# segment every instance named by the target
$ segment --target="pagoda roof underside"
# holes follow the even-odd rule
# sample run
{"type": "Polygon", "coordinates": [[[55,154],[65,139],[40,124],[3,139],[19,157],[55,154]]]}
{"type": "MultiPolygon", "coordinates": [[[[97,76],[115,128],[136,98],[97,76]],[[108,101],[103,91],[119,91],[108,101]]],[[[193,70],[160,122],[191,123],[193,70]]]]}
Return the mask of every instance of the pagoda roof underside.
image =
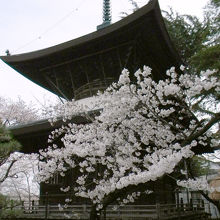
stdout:
{"type": "Polygon", "coordinates": [[[165,71],[172,66],[178,67],[181,61],[172,44],[164,24],[159,5],[157,0],[152,0],[145,6],[123,19],[107,27],[76,39],[45,49],[23,54],[8,56],[1,56],[0,58],[7,64],[32,81],[52,92],[60,96],[69,100],[73,98],[79,99],[90,95],[79,96],[78,94],[83,86],[93,83],[100,79],[106,81],[117,80],[122,70],[126,68],[132,73],[145,65],[152,67],[155,79],[160,79],[165,77],[165,71]]]}

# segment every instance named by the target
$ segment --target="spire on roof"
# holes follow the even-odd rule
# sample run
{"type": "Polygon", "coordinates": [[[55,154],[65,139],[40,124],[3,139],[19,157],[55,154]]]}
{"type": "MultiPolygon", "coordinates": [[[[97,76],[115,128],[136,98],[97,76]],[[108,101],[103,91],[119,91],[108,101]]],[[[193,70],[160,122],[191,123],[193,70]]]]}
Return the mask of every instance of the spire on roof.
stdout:
{"type": "Polygon", "coordinates": [[[103,22],[102,24],[97,26],[97,30],[101,29],[111,24],[111,4],[110,0],[103,0],[103,22]]]}
{"type": "Polygon", "coordinates": [[[110,24],[111,20],[111,5],[110,0],[104,0],[103,3],[103,22],[106,23],[104,22],[109,22],[110,24]]]}
{"type": "Polygon", "coordinates": [[[7,49],[5,52],[7,56],[11,56],[11,54],[9,50],[7,49]]]}

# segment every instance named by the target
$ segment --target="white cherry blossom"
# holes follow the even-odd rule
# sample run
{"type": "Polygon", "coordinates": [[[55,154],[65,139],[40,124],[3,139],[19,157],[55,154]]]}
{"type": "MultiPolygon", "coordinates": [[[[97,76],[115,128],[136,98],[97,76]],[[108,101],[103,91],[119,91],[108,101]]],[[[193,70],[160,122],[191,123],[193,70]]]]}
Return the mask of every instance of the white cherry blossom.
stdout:
{"type": "MultiPolygon", "coordinates": [[[[220,84],[214,76],[212,71],[203,72],[201,77],[197,76],[192,77],[186,73],[178,74],[173,67],[166,72],[167,78],[158,82],[153,80],[150,67],[144,67],[143,70],[139,70],[134,73],[136,80],[130,79],[128,70],[123,70],[118,83],[114,83],[102,93],[100,92],[94,100],[89,110],[93,110],[93,114],[88,111],[88,105],[83,105],[73,100],[60,108],[65,121],[76,115],[82,115],[88,123],[84,124],[69,123],[68,125],[54,131],[49,138],[50,147],[45,151],[40,152],[42,157],[40,176],[41,181],[47,181],[53,174],[58,172],[63,175],[71,169],[76,171],[75,181],[64,187],[68,187],[75,191],[75,195],[90,199],[98,212],[107,204],[103,202],[115,193],[133,186],[132,192],[124,196],[118,196],[118,204],[132,202],[140,195],[138,185],[154,181],[166,175],[173,173],[177,165],[184,159],[191,158],[194,154],[193,149],[212,144],[208,135],[209,130],[219,119],[218,111],[208,122],[201,121],[193,112],[190,101],[204,90],[208,91],[213,90],[219,91],[220,84]],[[63,135],[61,139],[63,146],[53,145],[53,138],[63,135]],[[216,122],[209,125],[212,121],[216,122]]],[[[178,182],[179,185],[188,185],[184,182],[178,182]]],[[[180,70],[184,70],[183,65],[180,70]]]]}

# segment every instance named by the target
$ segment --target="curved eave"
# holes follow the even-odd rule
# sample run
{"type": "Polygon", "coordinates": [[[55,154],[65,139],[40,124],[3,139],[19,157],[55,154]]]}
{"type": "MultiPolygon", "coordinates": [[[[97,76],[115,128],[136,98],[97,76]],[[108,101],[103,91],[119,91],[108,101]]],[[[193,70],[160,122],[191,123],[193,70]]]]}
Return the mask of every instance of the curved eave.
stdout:
{"type": "MultiPolygon", "coordinates": [[[[5,62],[9,64],[12,63],[20,62],[24,62],[40,58],[56,53],[58,53],[66,49],[77,47],[84,44],[89,42],[90,41],[96,41],[103,37],[112,33],[130,24],[145,15],[152,11],[154,11],[157,16],[158,21],[161,28],[164,29],[163,24],[162,25],[163,21],[162,18],[160,14],[160,10],[159,5],[157,0],[151,0],[147,5],[141,8],[134,13],[119,21],[115,23],[104,28],[83,36],[67,42],[54,46],[44,49],[27,53],[9,56],[0,56],[1,59],[5,62]]],[[[165,39],[169,36],[165,36],[167,33],[162,30],[164,34],[165,39]]]]}
{"type": "MultiPolygon", "coordinates": [[[[42,120],[36,121],[22,125],[14,126],[9,128],[14,138],[19,141],[22,147],[21,146],[20,152],[27,153],[37,153],[40,149],[44,149],[48,147],[48,137],[52,131],[58,128],[65,124],[60,118],[52,127],[48,120],[42,120]]],[[[75,116],[71,121],[78,124],[82,123],[86,123],[87,121],[86,119],[81,116],[75,116]]]]}
{"type": "MultiPolygon", "coordinates": [[[[8,56],[1,56],[0,58],[6,63],[25,77],[42,87],[64,98],[69,99],[74,98],[74,91],[84,84],[88,83],[87,79],[80,76],[76,68],[76,71],[71,72],[71,76],[75,81],[75,86],[72,85],[72,80],[66,80],[67,78],[63,70],[59,76],[63,79],[59,81],[60,85],[53,85],[58,82],[54,79],[55,83],[48,80],[48,75],[56,77],[56,72],[54,75],[54,70],[57,71],[57,68],[67,66],[72,62],[79,61],[81,66],[88,66],[83,62],[88,58],[95,58],[96,54],[100,54],[106,51],[112,51],[116,48],[121,48],[124,50],[126,44],[128,49],[132,43],[138,39],[145,46],[140,49],[146,48],[150,48],[147,52],[147,54],[141,55],[145,60],[148,55],[149,60],[149,64],[144,61],[137,67],[139,68],[145,65],[149,65],[160,79],[164,71],[172,66],[179,66],[181,63],[180,58],[173,46],[166,29],[161,13],[158,0],[151,0],[148,4],[125,18],[111,25],[79,38],[45,49],[23,54],[8,56]]],[[[127,66],[121,66],[120,69],[114,69],[115,78],[117,78],[123,68],[127,68],[127,66]]],[[[98,71],[94,71],[91,76],[93,79],[98,78],[98,71]],[[93,76],[97,73],[97,77],[93,76]]],[[[99,72],[102,73],[101,66],[99,72]]],[[[110,68],[107,70],[113,72],[110,68]]],[[[111,73],[107,73],[112,77],[111,73]]]]}

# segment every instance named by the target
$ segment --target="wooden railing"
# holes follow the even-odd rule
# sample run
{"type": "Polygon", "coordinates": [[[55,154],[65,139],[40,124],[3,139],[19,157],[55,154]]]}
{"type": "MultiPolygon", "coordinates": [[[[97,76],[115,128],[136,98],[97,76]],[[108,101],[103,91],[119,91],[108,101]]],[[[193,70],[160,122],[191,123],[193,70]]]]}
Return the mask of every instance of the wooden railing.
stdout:
{"type": "Polygon", "coordinates": [[[117,81],[113,78],[109,77],[102,80],[95,80],[91,82],[86,84],[75,90],[74,95],[75,93],[75,99],[78,100],[84,98],[89,97],[96,94],[99,91],[97,90],[103,91],[111,84],[115,81],[117,81]]]}
{"type": "MultiPolygon", "coordinates": [[[[163,219],[172,219],[170,218],[177,219],[183,216],[191,216],[200,215],[204,213],[204,208],[197,204],[198,205],[189,204],[191,205],[183,204],[158,204],[154,205],[129,205],[117,207],[112,206],[108,206],[107,209],[102,211],[101,215],[101,219],[112,219],[110,220],[119,219],[163,219]]],[[[58,205],[33,205],[28,207],[24,204],[18,208],[23,211],[24,218],[51,219],[63,219],[66,217],[72,219],[89,219],[89,215],[91,207],[90,205],[69,205],[65,207],[59,208],[58,205]]]]}

